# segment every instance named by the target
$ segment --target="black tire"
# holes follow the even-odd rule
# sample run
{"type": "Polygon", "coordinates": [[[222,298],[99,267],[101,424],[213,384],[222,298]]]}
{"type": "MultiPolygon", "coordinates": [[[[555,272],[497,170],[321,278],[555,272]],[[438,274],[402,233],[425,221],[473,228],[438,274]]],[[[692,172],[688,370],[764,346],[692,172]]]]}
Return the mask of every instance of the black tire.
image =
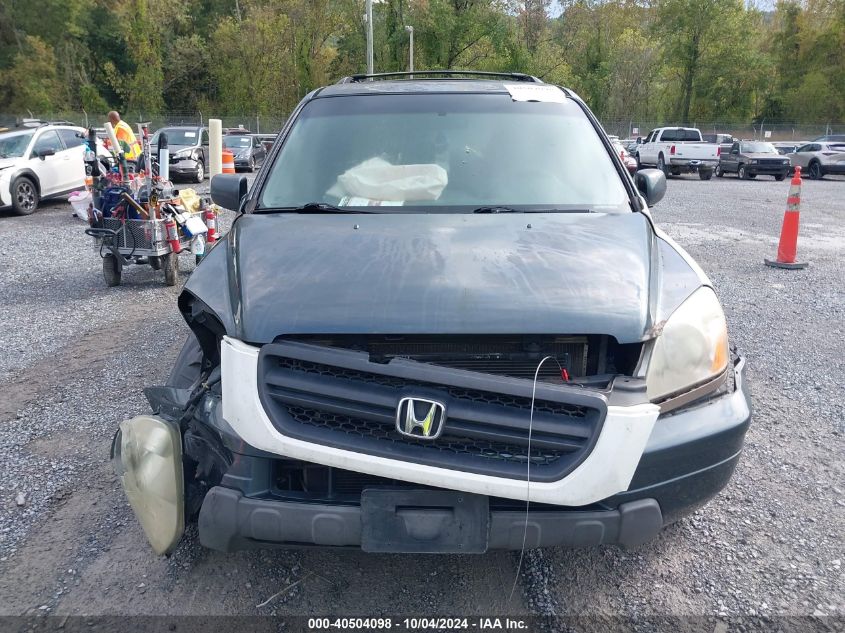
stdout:
{"type": "Polygon", "coordinates": [[[715,175],[719,178],[725,177],[724,176],[724,172],[721,166],[722,165],[717,165],[714,170],[715,175]]]}
{"type": "Polygon", "coordinates": [[[708,169],[709,170],[700,170],[699,172],[699,176],[700,180],[705,181],[709,180],[711,179],[713,175],[713,171],[708,169]]]}
{"type": "Polygon", "coordinates": [[[808,167],[808,178],[815,180],[819,180],[823,179],[824,175],[822,172],[820,164],[818,161],[812,161],[808,167]]]}
{"type": "Polygon", "coordinates": [[[658,158],[657,165],[657,169],[663,171],[664,175],[668,178],[670,174],[665,162],[664,158],[661,153],[658,158]]]}
{"type": "Polygon", "coordinates": [[[114,255],[108,254],[103,257],[103,274],[107,287],[115,287],[120,285],[121,281],[121,275],[122,271],[114,255]]]}
{"type": "Polygon", "coordinates": [[[190,333],[186,339],[170,373],[166,383],[167,386],[178,388],[189,388],[198,380],[201,374],[202,366],[202,352],[199,344],[194,334],[190,333]]]}
{"type": "Polygon", "coordinates": [[[164,271],[166,285],[171,286],[175,286],[178,282],[179,278],[178,261],[178,255],[171,251],[169,254],[162,256],[162,267],[164,271]]]}
{"type": "Polygon", "coordinates": [[[774,176],[775,180],[779,182],[784,180],[786,176],[786,174],[779,174],[774,176]]]}
{"type": "Polygon", "coordinates": [[[205,178],[205,169],[204,164],[201,160],[197,162],[197,169],[196,173],[193,180],[197,183],[202,183],[205,178]]]}
{"type": "Polygon", "coordinates": [[[160,257],[153,256],[149,258],[149,265],[155,270],[161,270],[162,266],[162,262],[160,257]]]}
{"type": "Polygon", "coordinates": [[[745,180],[750,179],[750,175],[747,170],[746,166],[743,164],[739,164],[737,171],[737,178],[745,180]]]}
{"type": "Polygon", "coordinates": [[[33,214],[37,209],[39,201],[39,195],[37,187],[33,180],[25,176],[18,176],[13,182],[11,188],[13,213],[23,216],[33,214]]]}

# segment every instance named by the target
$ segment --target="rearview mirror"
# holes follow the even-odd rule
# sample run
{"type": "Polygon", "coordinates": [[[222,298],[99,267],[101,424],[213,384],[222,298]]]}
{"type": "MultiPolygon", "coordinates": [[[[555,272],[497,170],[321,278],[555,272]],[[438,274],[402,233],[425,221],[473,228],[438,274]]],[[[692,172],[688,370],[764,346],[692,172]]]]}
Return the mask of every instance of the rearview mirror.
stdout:
{"type": "Polygon", "coordinates": [[[210,185],[210,191],[211,197],[214,203],[222,207],[237,212],[240,208],[241,201],[246,197],[248,190],[248,182],[246,176],[234,174],[219,174],[212,177],[210,185]]]}
{"type": "Polygon", "coordinates": [[[656,169],[643,169],[636,172],[635,177],[635,183],[639,191],[645,199],[648,206],[651,207],[658,203],[664,197],[666,190],[666,177],[663,171],[656,169]]]}
{"type": "Polygon", "coordinates": [[[47,157],[55,155],[55,150],[52,148],[46,148],[35,152],[36,156],[37,156],[43,160],[47,157]]]}

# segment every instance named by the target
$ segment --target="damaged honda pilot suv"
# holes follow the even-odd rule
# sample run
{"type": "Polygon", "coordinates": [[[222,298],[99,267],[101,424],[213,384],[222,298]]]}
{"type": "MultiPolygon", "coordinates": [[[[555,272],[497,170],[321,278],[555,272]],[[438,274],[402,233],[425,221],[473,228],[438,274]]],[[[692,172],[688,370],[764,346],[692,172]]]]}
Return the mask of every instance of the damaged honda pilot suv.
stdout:
{"type": "Polygon", "coordinates": [[[751,414],[743,360],[730,351],[725,316],[709,280],[691,257],[654,225],[649,209],[666,192],[664,174],[647,168],[630,177],[596,118],[574,93],[521,74],[419,73],[351,77],[307,95],[290,117],[251,189],[244,176],[218,175],[210,184],[215,203],[238,212],[230,231],[206,256],[179,296],[179,307],[192,331],[165,386],[146,389],[153,412],[121,423],[111,451],[126,494],[155,552],[173,550],[189,521],[197,521],[200,542],[216,550],[311,545],[361,548],[371,552],[463,552],[546,546],[638,545],[656,536],[662,527],[699,507],[726,485],[738,461],[751,414]]]}

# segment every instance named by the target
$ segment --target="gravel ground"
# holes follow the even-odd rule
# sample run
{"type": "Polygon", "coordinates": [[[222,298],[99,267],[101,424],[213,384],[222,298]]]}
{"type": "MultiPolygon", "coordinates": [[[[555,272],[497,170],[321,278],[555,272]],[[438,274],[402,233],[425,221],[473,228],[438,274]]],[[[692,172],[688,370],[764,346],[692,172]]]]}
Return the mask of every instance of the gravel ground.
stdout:
{"type": "MultiPolygon", "coordinates": [[[[746,616],[769,615],[845,615],[842,566],[845,481],[841,459],[845,429],[843,314],[845,179],[804,183],[799,255],[812,263],[805,271],[783,271],[763,267],[762,259],[774,255],[789,183],[716,179],[706,183],[687,177],[671,179],[666,198],[652,211],[658,224],[686,248],[709,274],[725,306],[733,342],[748,359],[755,413],[744,456],[729,487],[705,508],[665,530],[655,542],[631,552],[615,548],[531,552],[526,555],[517,594],[506,604],[517,562],[515,553],[492,553],[479,557],[376,556],[336,551],[262,551],[225,555],[201,549],[192,530],[171,558],[158,558],[149,551],[108,463],[109,444],[117,420],[146,409],[140,389],[164,378],[187,330],[176,310],[177,288],[164,287],[162,273],[143,266],[127,271],[122,287],[109,289],[103,285],[100,260],[65,202],[49,203],[34,216],[22,219],[0,211],[0,349],[0,580],[0,615],[46,614],[450,614],[491,613],[625,616],[640,618],[669,615],[746,616]]],[[[183,257],[182,272],[187,276],[194,265],[183,257]]]]}

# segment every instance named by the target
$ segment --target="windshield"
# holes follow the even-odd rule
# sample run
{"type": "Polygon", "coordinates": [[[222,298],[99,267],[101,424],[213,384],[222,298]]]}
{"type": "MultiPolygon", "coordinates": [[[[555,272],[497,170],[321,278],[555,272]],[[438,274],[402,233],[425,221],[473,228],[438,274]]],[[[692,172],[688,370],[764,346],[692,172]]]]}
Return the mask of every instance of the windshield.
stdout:
{"type": "Polygon", "coordinates": [[[199,133],[197,129],[164,128],[156,132],[151,139],[151,145],[155,147],[158,143],[158,139],[161,133],[165,133],[167,136],[168,146],[177,146],[181,145],[188,146],[198,145],[199,133]]]}
{"type": "Polygon", "coordinates": [[[34,131],[27,131],[25,132],[13,132],[4,134],[0,134],[0,158],[18,158],[23,156],[33,136],[34,131]]]}
{"type": "Polygon", "coordinates": [[[227,148],[249,148],[251,145],[251,138],[247,136],[223,136],[223,146],[227,148]]]}
{"type": "Polygon", "coordinates": [[[343,207],[393,207],[382,211],[397,212],[399,206],[435,212],[466,212],[482,207],[536,208],[612,212],[629,212],[627,192],[600,138],[579,106],[568,98],[564,103],[515,102],[506,94],[418,94],[410,95],[366,95],[316,99],[303,108],[270,171],[257,208],[296,207],[314,202],[343,207]]]}
{"type": "Polygon", "coordinates": [[[744,153],[757,153],[776,154],[778,153],[774,146],[770,143],[762,142],[751,142],[747,143],[743,143],[741,150],[744,153]]]}

